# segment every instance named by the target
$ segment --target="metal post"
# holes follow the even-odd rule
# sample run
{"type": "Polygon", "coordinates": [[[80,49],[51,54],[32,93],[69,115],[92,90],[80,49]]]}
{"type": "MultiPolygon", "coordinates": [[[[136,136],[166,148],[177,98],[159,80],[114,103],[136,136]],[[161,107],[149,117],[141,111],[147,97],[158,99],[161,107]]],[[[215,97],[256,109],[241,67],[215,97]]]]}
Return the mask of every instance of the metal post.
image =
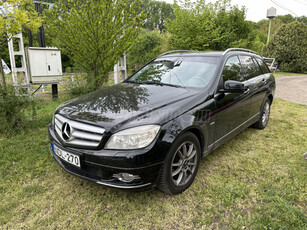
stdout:
{"type": "Polygon", "coordinates": [[[114,83],[117,84],[122,81],[126,79],[127,77],[127,70],[126,59],[126,55],[124,54],[116,64],[114,67],[114,83]]]}
{"type": "Polygon", "coordinates": [[[33,41],[32,32],[29,28],[28,31],[28,33],[29,47],[33,47],[33,41]]]}
{"type": "MultiPolygon", "coordinates": [[[[46,47],[45,42],[45,38],[44,27],[43,25],[39,27],[38,38],[39,42],[39,46],[42,47],[46,47]]],[[[42,15],[42,8],[40,3],[34,3],[38,5],[37,6],[36,8],[40,15],[42,15]]]]}
{"type": "MultiPolygon", "coordinates": [[[[39,27],[38,38],[39,42],[39,46],[42,47],[46,47],[45,40],[44,26],[42,25],[43,26],[39,27]]],[[[52,84],[52,97],[54,98],[58,98],[58,85],[56,84],[52,84]]],[[[42,10],[41,3],[35,3],[35,9],[41,16],[42,14],[42,10]]]]}
{"type": "Polygon", "coordinates": [[[114,66],[114,83],[117,84],[120,82],[119,69],[119,63],[115,63],[117,64],[114,66]]]}
{"type": "Polygon", "coordinates": [[[268,31],[267,44],[269,43],[271,31],[271,21],[273,20],[269,19],[269,27],[268,31]]]}
{"type": "Polygon", "coordinates": [[[52,84],[52,96],[53,98],[57,98],[58,96],[58,88],[57,84],[52,84]]]}

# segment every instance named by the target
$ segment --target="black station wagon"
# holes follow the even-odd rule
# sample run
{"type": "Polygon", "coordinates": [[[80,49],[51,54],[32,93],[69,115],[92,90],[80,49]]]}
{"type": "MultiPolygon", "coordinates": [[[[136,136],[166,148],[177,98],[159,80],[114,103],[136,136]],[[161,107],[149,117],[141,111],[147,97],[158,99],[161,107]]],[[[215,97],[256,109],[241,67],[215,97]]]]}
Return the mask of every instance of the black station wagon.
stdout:
{"type": "Polygon", "coordinates": [[[131,190],[150,188],[156,186],[161,190],[169,194],[178,194],[187,189],[192,183],[197,173],[201,158],[208,154],[249,126],[261,129],[265,128],[268,122],[275,89],[275,79],[262,59],[258,54],[250,50],[236,48],[232,48],[222,52],[172,51],[163,54],[151,61],[122,83],[105,88],[69,101],[63,104],[56,109],[52,122],[49,126],[49,137],[51,142],[50,151],[57,163],[68,172],[74,175],[106,186],[131,190]]]}

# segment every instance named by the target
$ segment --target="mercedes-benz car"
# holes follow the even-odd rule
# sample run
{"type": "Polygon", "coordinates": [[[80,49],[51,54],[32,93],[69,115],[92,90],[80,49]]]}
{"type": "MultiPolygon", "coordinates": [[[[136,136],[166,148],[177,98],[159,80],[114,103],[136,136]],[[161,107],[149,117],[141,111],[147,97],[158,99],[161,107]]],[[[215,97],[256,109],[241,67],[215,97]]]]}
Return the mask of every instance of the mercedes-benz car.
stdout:
{"type": "Polygon", "coordinates": [[[57,108],[49,128],[49,137],[51,142],[50,151],[56,162],[66,171],[74,175],[106,186],[130,190],[138,190],[156,187],[169,194],[178,194],[187,189],[192,183],[197,173],[200,161],[204,157],[230,139],[250,126],[260,129],[267,127],[275,89],[275,79],[261,57],[257,53],[250,50],[236,48],[232,48],[222,52],[170,51],[159,56],[147,64],[123,82],[68,101],[57,108]]]}

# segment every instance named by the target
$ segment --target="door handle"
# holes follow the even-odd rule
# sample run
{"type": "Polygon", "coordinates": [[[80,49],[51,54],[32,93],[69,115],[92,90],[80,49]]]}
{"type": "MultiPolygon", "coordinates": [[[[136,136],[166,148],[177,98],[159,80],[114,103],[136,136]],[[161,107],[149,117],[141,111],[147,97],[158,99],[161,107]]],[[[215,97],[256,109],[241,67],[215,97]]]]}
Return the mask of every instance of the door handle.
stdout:
{"type": "Polygon", "coordinates": [[[263,77],[262,81],[265,85],[266,83],[266,79],[264,78],[263,77]]]}
{"type": "Polygon", "coordinates": [[[244,94],[248,94],[250,91],[249,87],[248,89],[247,87],[244,92],[244,94]]]}
{"type": "Polygon", "coordinates": [[[50,65],[48,65],[48,69],[50,72],[50,65]]]}

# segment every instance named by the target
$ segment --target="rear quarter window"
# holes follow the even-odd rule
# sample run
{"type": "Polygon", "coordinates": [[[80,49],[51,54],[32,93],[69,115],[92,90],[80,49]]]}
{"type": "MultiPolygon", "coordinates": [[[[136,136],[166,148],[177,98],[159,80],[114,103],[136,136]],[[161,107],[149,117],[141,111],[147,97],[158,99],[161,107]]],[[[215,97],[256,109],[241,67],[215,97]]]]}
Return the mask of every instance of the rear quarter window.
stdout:
{"type": "Polygon", "coordinates": [[[262,59],[258,58],[256,58],[256,60],[258,63],[263,73],[270,73],[269,68],[268,67],[262,59]]]}

